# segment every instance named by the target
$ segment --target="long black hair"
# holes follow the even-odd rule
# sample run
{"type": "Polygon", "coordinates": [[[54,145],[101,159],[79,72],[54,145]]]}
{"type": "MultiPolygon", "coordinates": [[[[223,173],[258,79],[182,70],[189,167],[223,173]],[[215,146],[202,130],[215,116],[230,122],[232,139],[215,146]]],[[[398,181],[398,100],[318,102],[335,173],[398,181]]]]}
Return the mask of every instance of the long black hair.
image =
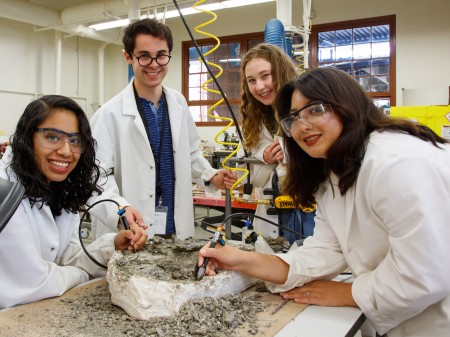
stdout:
{"type": "Polygon", "coordinates": [[[26,196],[30,199],[33,205],[37,202],[41,202],[41,208],[44,203],[48,205],[54,215],[60,215],[63,208],[68,212],[77,213],[80,207],[85,204],[93,192],[102,193],[97,183],[101,174],[95,158],[96,142],[92,136],[88,120],[82,108],[73,100],[64,96],[56,95],[46,95],[32,102],[28,105],[20,118],[12,138],[12,160],[10,166],[25,189],[26,196]],[[47,178],[40,172],[39,165],[34,152],[33,137],[37,127],[50,116],[55,109],[64,109],[72,112],[76,115],[83,144],[83,151],[76,166],[63,182],[48,182],[47,178]]]}
{"type": "Polygon", "coordinates": [[[335,173],[339,178],[339,189],[342,196],[355,183],[365,152],[367,143],[370,133],[376,130],[381,131],[391,131],[409,134],[438,146],[449,142],[435,133],[430,128],[417,124],[405,119],[395,118],[390,118],[374,104],[372,100],[355,80],[349,75],[344,72],[334,68],[320,68],[307,71],[298,77],[291,80],[279,91],[277,98],[277,109],[280,120],[290,112],[292,94],[296,89],[304,96],[313,101],[319,101],[331,105],[335,116],[342,122],[343,128],[342,133],[330,148],[325,159],[311,157],[299,147],[293,138],[288,137],[284,134],[287,152],[289,160],[287,176],[283,187],[285,192],[302,204],[308,204],[321,183],[330,176],[331,172],[335,173]]]}

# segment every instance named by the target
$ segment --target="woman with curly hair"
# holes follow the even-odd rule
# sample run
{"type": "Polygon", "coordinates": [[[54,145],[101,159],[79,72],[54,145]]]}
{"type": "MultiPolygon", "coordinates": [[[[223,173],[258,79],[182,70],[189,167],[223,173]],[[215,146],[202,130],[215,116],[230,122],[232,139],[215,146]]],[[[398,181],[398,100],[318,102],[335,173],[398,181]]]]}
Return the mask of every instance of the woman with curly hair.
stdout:
{"type": "MultiPolygon", "coordinates": [[[[285,159],[278,135],[279,127],[276,117],[275,98],[280,87],[297,75],[295,67],[290,57],[279,48],[271,44],[262,43],[249,50],[244,56],[242,63],[241,70],[243,77],[242,85],[243,91],[241,108],[243,136],[243,146],[251,153],[251,157],[259,160],[265,164],[251,165],[251,181],[256,189],[257,194],[261,196],[263,188],[273,188],[272,179],[276,169],[280,180],[285,170],[285,159]]],[[[283,210],[281,217],[283,225],[305,236],[312,235],[314,226],[314,212],[298,210],[283,210]]],[[[264,236],[278,237],[282,235],[291,243],[300,238],[292,233],[281,230],[261,220],[255,219],[254,226],[257,232],[261,231],[264,236]]],[[[278,222],[278,217],[274,218],[267,215],[267,206],[259,204],[255,214],[278,222]]],[[[275,180],[278,185],[278,179],[275,180]]]]}
{"type": "Polygon", "coordinates": [[[408,120],[391,118],[385,115],[351,76],[334,68],[320,68],[309,71],[290,81],[281,88],[277,100],[280,123],[286,138],[286,149],[289,160],[286,180],[288,195],[306,204],[314,194],[318,205],[314,235],[305,240],[304,245],[286,254],[267,255],[243,251],[227,245],[201,249],[200,266],[204,257],[210,257],[206,270],[206,275],[212,275],[219,269],[235,270],[265,280],[269,290],[295,302],[326,306],[348,306],[359,307],[379,335],[402,337],[448,336],[450,329],[450,270],[449,266],[450,246],[450,143],[427,127],[408,120]],[[335,282],[330,280],[348,268],[352,269],[353,283],[335,282]]]}
{"type": "MultiPolygon", "coordinates": [[[[25,190],[25,197],[3,230],[0,235],[0,308],[36,301],[42,299],[61,295],[69,289],[82,282],[89,280],[90,276],[100,276],[105,274],[105,270],[93,263],[82,249],[78,237],[79,216],[78,209],[85,204],[93,192],[100,193],[101,191],[97,184],[100,172],[95,159],[95,141],[92,137],[88,121],[85,114],[79,105],[70,98],[56,95],[48,95],[31,102],[26,108],[19,121],[11,143],[0,163],[0,178],[21,182],[25,190]]],[[[88,250],[97,261],[107,261],[115,249],[140,249],[146,243],[147,235],[144,229],[135,226],[130,230],[125,230],[115,234],[105,235],[89,245],[88,250]]]]}

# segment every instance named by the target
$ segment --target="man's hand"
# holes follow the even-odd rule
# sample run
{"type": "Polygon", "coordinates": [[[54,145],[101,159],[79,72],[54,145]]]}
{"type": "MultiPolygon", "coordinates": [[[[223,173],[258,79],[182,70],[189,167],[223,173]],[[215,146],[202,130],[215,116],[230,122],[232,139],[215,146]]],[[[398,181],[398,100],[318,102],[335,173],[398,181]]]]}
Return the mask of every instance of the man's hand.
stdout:
{"type": "Polygon", "coordinates": [[[125,215],[130,226],[131,228],[133,224],[136,224],[145,230],[149,227],[145,224],[139,211],[131,206],[126,206],[124,207],[125,211],[125,215]]]}
{"type": "Polygon", "coordinates": [[[228,170],[222,169],[217,172],[217,174],[210,179],[209,182],[219,189],[230,189],[235,182],[237,181],[237,177],[236,173],[233,172],[228,170]]]}

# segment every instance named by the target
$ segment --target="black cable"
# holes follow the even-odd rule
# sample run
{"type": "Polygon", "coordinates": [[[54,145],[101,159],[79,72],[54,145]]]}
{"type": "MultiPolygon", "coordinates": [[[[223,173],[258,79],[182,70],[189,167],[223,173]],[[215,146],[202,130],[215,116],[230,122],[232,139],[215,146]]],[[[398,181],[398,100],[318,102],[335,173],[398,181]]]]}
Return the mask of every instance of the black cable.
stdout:
{"type": "MultiPolygon", "coordinates": [[[[236,131],[242,144],[242,148],[244,152],[244,156],[248,159],[249,155],[243,145],[244,143],[243,137],[240,130],[236,117],[226,96],[223,90],[216,77],[211,70],[198,45],[180,9],[176,0],[172,0],[179,13],[181,19],[199,55],[202,60],[204,65],[213,79],[223,98],[229,110],[236,127],[236,131]]],[[[248,171],[250,164],[246,164],[248,171]]]]}
{"type": "MultiPolygon", "coordinates": [[[[172,0],[174,4],[177,9],[185,27],[198,53],[209,73],[213,79],[222,96],[225,101],[234,122],[236,126],[236,131],[242,143],[243,143],[243,137],[239,129],[237,120],[234,114],[230,104],[223,90],[216,77],[211,70],[198,45],[181,11],[176,0],[172,0]]],[[[246,157],[249,157],[245,149],[243,149],[246,157]]]]}
{"type": "MultiPolygon", "coordinates": [[[[84,213],[80,220],[79,227],[79,238],[82,248],[86,254],[91,260],[92,261],[99,266],[105,269],[108,267],[99,262],[92,256],[89,253],[84,245],[81,234],[82,226],[83,221],[87,213],[96,205],[102,202],[109,201],[114,203],[118,206],[119,210],[121,206],[115,200],[109,199],[104,199],[96,202],[88,207],[86,211],[84,213]]],[[[91,229],[92,231],[92,226],[91,229]]]]}
{"type": "Polygon", "coordinates": [[[278,224],[265,218],[256,215],[251,213],[243,212],[239,212],[241,213],[235,213],[228,216],[222,221],[222,223],[221,224],[224,228],[227,221],[235,217],[241,217],[245,218],[250,217],[259,219],[267,222],[282,229],[290,232],[299,237],[304,239],[308,237],[306,236],[286,227],[278,224]]]}

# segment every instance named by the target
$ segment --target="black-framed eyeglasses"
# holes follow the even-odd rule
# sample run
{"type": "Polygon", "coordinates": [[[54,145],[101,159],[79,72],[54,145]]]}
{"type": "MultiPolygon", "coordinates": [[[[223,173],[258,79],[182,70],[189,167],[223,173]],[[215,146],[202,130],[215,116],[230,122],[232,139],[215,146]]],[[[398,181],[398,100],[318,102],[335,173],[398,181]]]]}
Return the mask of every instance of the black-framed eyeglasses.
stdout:
{"type": "Polygon", "coordinates": [[[288,137],[292,137],[292,129],[296,128],[302,123],[310,128],[320,124],[325,121],[334,114],[331,105],[318,101],[314,102],[310,103],[300,109],[293,112],[285,116],[280,120],[280,124],[283,130],[288,137]]]}
{"type": "Polygon", "coordinates": [[[163,66],[167,65],[170,61],[171,57],[171,55],[161,54],[159,54],[155,57],[150,57],[152,56],[146,54],[141,56],[137,56],[135,55],[131,52],[128,53],[130,54],[136,58],[138,62],[142,67],[146,67],[151,65],[154,60],[159,66],[163,66]]]}
{"type": "Polygon", "coordinates": [[[60,149],[66,142],[69,144],[70,148],[73,153],[82,153],[84,149],[81,133],[68,133],[58,129],[54,128],[36,128],[38,135],[37,140],[40,145],[45,148],[56,150],[60,149]]]}

